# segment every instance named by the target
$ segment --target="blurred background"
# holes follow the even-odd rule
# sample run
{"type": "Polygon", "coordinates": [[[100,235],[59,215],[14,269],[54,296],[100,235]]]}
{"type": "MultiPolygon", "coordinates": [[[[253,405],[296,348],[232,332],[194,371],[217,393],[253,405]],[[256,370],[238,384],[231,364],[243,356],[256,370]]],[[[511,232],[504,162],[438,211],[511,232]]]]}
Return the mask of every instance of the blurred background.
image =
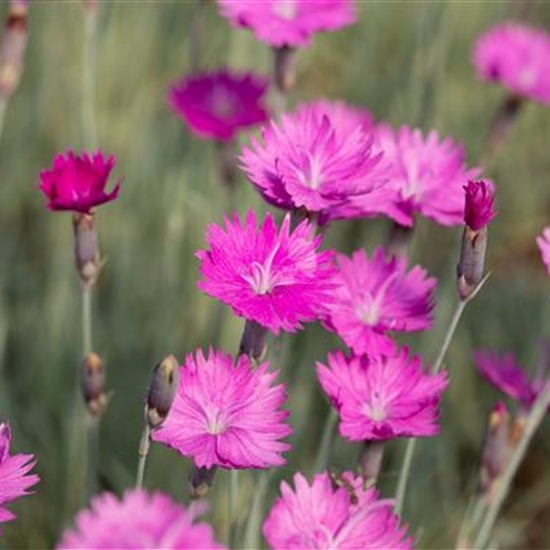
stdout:
{"type": "MultiPolygon", "coordinates": [[[[94,294],[94,347],[105,360],[113,397],[102,420],[100,439],[100,488],[120,492],[134,483],[145,395],[152,367],[168,352],[181,359],[199,346],[213,345],[232,353],[236,351],[244,323],[197,289],[198,270],[194,252],[204,246],[204,228],[230,210],[268,209],[243,176],[233,197],[220,184],[214,144],[194,138],[166,106],[166,86],[191,71],[190,24],[200,18],[200,68],[229,67],[269,74],[272,53],[248,32],[231,29],[211,1],[117,1],[100,2],[97,103],[98,142],[103,151],[117,156],[116,176],[124,177],[120,197],[96,213],[102,252],[108,260],[94,294]]],[[[35,453],[40,481],[35,494],[12,504],[18,520],[5,526],[0,548],[52,548],[75,511],[68,452],[72,405],[81,355],[80,286],[73,265],[71,215],[48,212],[38,185],[38,175],[60,151],[82,148],[81,93],[83,38],[83,3],[43,0],[31,3],[25,74],[7,110],[0,148],[0,415],[13,424],[13,451],[35,453]]],[[[446,360],[453,381],[444,401],[441,436],[419,443],[404,517],[421,548],[453,547],[463,515],[477,481],[480,447],[487,415],[499,395],[480,379],[472,364],[472,350],[479,346],[515,351],[525,366],[536,366],[541,339],[550,338],[550,285],[533,239],[550,223],[550,108],[528,102],[501,149],[484,172],[496,182],[499,217],[491,224],[488,265],[492,274],[485,288],[467,309],[446,360]]],[[[298,82],[290,103],[321,97],[338,98],[368,108],[376,118],[438,131],[464,143],[470,165],[477,164],[491,119],[506,93],[476,80],[470,59],[473,41],[483,30],[500,21],[518,17],[550,30],[550,5],[544,2],[362,2],[358,2],[359,22],[342,31],[315,36],[309,48],[298,53],[298,82]]],[[[329,406],[315,380],[314,365],[339,344],[337,337],[310,325],[305,331],[272,344],[271,358],[289,384],[293,447],[285,467],[273,473],[262,506],[263,516],[277,493],[279,481],[298,469],[310,476],[329,406]]],[[[534,441],[497,528],[503,548],[546,548],[550,546],[550,437],[548,421],[534,441]]],[[[434,358],[455,303],[455,276],[461,229],[443,228],[421,220],[415,233],[410,262],[423,264],[438,280],[435,329],[403,339],[430,361],[434,358]]],[[[170,450],[154,444],[148,462],[144,486],[167,491],[180,501],[187,502],[190,463],[170,450]]],[[[327,232],[326,245],[347,253],[363,245],[370,251],[387,233],[385,220],[334,223],[327,232]]],[[[214,484],[209,515],[221,540],[225,540],[228,476],[222,471],[214,484]]],[[[392,497],[405,442],[389,444],[380,485],[383,494],[392,497]]],[[[337,468],[354,468],[360,448],[336,437],[331,462],[337,468]]],[[[259,486],[257,474],[240,475],[242,518],[259,486]]],[[[1,3],[0,17],[6,16],[7,2],[1,3]]]]}

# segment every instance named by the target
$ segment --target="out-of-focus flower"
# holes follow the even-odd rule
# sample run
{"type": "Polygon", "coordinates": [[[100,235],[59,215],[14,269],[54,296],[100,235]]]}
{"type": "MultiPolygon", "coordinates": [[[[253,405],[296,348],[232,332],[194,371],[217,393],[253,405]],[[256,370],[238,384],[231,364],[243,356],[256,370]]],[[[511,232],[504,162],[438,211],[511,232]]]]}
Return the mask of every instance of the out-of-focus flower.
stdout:
{"type": "Polygon", "coordinates": [[[67,530],[57,546],[57,550],[80,549],[121,549],[125,548],[159,550],[197,550],[224,549],[215,541],[213,529],[205,523],[195,523],[197,508],[187,509],[175,503],[167,496],[158,492],[150,495],[142,489],[133,489],[126,492],[121,500],[111,493],[104,493],[92,499],[91,508],[80,511],[76,517],[74,530],[67,530]]]}
{"type": "Polygon", "coordinates": [[[481,80],[497,82],[506,87],[515,95],[532,99],[550,105],[550,36],[547,32],[518,23],[507,22],[496,26],[480,36],[476,43],[473,54],[473,61],[481,80]]]}
{"type": "Polygon", "coordinates": [[[267,84],[267,80],[251,73],[237,74],[225,69],[216,72],[196,74],[185,78],[171,87],[168,94],[169,103],[180,118],[184,120],[192,132],[202,137],[223,141],[230,141],[238,131],[267,121],[268,116],[264,101],[267,84]]]}
{"type": "Polygon", "coordinates": [[[373,115],[366,109],[353,105],[348,104],[344,101],[338,100],[320,99],[298,107],[297,112],[301,112],[310,108],[324,114],[330,119],[332,123],[342,134],[346,135],[354,132],[358,127],[365,132],[369,133],[373,131],[375,127],[375,121],[373,115]]]}
{"type": "Polygon", "coordinates": [[[257,39],[276,47],[302,47],[307,45],[311,36],[319,32],[336,30],[353,23],[356,18],[353,0],[218,0],[221,14],[229,20],[233,26],[251,29],[257,39]]]}
{"type": "Polygon", "coordinates": [[[546,267],[549,278],[550,276],[550,225],[543,230],[542,235],[538,236],[536,240],[538,246],[541,253],[542,260],[546,267]]]}
{"type": "Polygon", "coordinates": [[[210,349],[207,359],[199,349],[194,357],[189,354],[180,372],[179,386],[171,409],[165,421],[153,434],[153,439],[168,445],[184,455],[192,458],[197,467],[219,466],[232,469],[253,468],[265,468],[282,465],[286,461],[280,454],[291,447],[280,440],[292,432],[286,421],[290,412],[280,409],[285,400],[285,388],[283,384],[272,385],[278,372],[268,372],[269,363],[265,362],[253,369],[247,356],[241,354],[235,365],[232,357],[210,349]]]}
{"type": "Polygon", "coordinates": [[[66,155],[59,155],[54,158],[53,167],[49,170],[45,170],[40,173],[40,188],[49,200],[47,207],[52,210],[70,210],[84,214],[89,214],[94,207],[113,200],[117,198],[120,186],[118,181],[111,192],[106,193],[105,189],[111,172],[117,160],[112,155],[105,159],[101,151],[92,156],[84,152],[79,156],[70,150],[66,155]]]}
{"type": "Polygon", "coordinates": [[[335,331],[356,354],[388,354],[394,350],[394,343],[387,331],[407,331],[426,330],[432,325],[433,295],[436,280],[427,276],[426,271],[417,265],[407,274],[406,258],[394,257],[388,258],[383,248],[377,248],[371,259],[361,250],[356,251],[351,258],[338,254],[339,273],[336,278],[337,284],[334,294],[334,299],[330,306],[327,326],[335,331]]]}
{"type": "Polygon", "coordinates": [[[233,220],[225,218],[225,229],[215,224],[209,224],[206,238],[211,250],[201,250],[196,253],[201,262],[200,270],[203,278],[197,283],[200,289],[230,306],[236,314],[255,322],[277,334],[282,330],[292,332],[300,328],[302,323],[316,320],[325,315],[333,286],[332,280],[335,270],[332,251],[317,252],[322,238],[314,235],[314,227],[304,220],[294,231],[290,232],[290,216],[286,215],[279,232],[271,213],[258,229],[254,212],[249,210],[243,225],[235,213],[233,220]]]}
{"type": "MultiPolygon", "coordinates": [[[[0,423],[0,524],[15,519],[15,515],[4,507],[22,496],[30,494],[29,488],[35,485],[39,481],[39,477],[35,474],[29,474],[35,464],[34,456],[29,454],[20,454],[10,455],[11,433],[8,423],[0,423]]],[[[0,527],[0,534],[3,532],[0,527]]]]}
{"type": "Polygon", "coordinates": [[[446,372],[430,375],[423,372],[420,357],[409,358],[408,350],[405,348],[391,356],[360,356],[349,358],[339,351],[328,355],[328,367],[317,362],[317,373],[321,384],[332,404],[338,410],[340,417],[340,434],[353,441],[378,440],[385,440],[397,437],[409,437],[432,436],[440,432],[436,422],[439,414],[438,409],[441,395],[448,383],[446,372]]]}
{"type": "Polygon", "coordinates": [[[370,201],[368,196],[354,197],[352,201],[355,207],[361,209],[364,215],[387,215],[399,224],[408,227],[413,227],[415,213],[419,214],[447,226],[463,224],[464,206],[464,194],[463,187],[468,181],[478,176],[481,171],[477,168],[466,168],[464,150],[460,144],[455,144],[450,137],[441,141],[437,131],[431,131],[425,138],[420,129],[414,129],[404,126],[395,132],[388,124],[380,124],[376,130],[376,149],[383,152],[380,170],[387,175],[389,181],[387,188],[394,192],[388,200],[370,201]]]}
{"type": "Polygon", "coordinates": [[[372,153],[373,137],[359,125],[350,121],[349,112],[344,115],[341,110],[333,120],[326,105],[313,104],[300,106],[295,112],[283,115],[280,122],[272,122],[264,128],[261,141],[251,138],[251,146],[244,149],[240,158],[243,168],[252,182],[267,201],[284,209],[304,209],[310,212],[328,215],[331,209],[345,205],[351,197],[364,196],[366,202],[372,192],[385,184],[386,180],[377,168],[381,155],[372,153]]]}
{"type": "Polygon", "coordinates": [[[301,549],[341,549],[398,550],[412,548],[412,539],[406,536],[406,528],[399,528],[399,518],[393,513],[393,500],[380,500],[375,488],[363,488],[363,480],[349,472],[342,474],[341,485],[335,485],[327,472],[315,475],[311,486],[301,473],[294,475],[294,490],[284,481],[281,485],[281,495],[273,505],[263,526],[264,535],[269,545],[274,550],[301,549]]]}
{"type": "Polygon", "coordinates": [[[489,223],[496,215],[494,208],[494,193],[491,185],[486,181],[481,180],[479,181],[470,181],[464,186],[465,196],[465,201],[464,220],[466,225],[474,231],[478,231],[489,223]]]}

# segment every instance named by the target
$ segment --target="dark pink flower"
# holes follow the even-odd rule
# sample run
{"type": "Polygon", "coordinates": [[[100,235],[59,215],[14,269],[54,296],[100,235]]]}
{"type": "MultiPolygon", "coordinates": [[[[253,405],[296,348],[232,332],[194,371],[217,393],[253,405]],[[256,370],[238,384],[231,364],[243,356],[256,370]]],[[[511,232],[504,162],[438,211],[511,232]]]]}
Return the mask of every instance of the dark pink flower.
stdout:
{"type": "Polygon", "coordinates": [[[292,332],[303,327],[301,323],[317,320],[325,314],[333,286],[332,279],[334,274],[333,255],[331,251],[318,252],[322,237],[315,236],[313,226],[307,221],[302,222],[294,231],[290,232],[290,216],[286,216],[279,231],[271,214],[267,215],[261,226],[257,227],[254,211],[249,211],[243,226],[237,214],[231,220],[225,217],[225,229],[215,224],[209,224],[206,237],[211,249],[198,251],[196,255],[201,261],[200,269],[202,277],[198,284],[200,289],[230,306],[235,313],[268,328],[277,335],[282,330],[292,332]]]}
{"type": "Polygon", "coordinates": [[[373,138],[361,125],[350,121],[349,112],[342,116],[342,111],[332,120],[327,105],[313,104],[300,106],[295,112],[283,115],[278,123],[272,121],[269,126],[264,127],[261,141],[251,138],[251,148],[245,148],[241,157],[242,166],[252,182],[268,202],[285,209],[300,209],[328,215],[332,209],[347,204],[351,197],[364,196],[366,201],[372,192],[385,184],[386,180],[376,168],[382,155],[372,153],[373,138]]]}
{"type": "Polygon", "coordinates": [[[465,196],[465,201],[464,220],[467,226],[474,231],[478,231],[489,223],[496,215],[494,208],[494,192],[491,185],[486,181],[481,180],[479,181],[470,181],[464,186],[465,196]]]}
{"type": "Polygon", "coordinates": [[[546,227],[541,235],[537,237],[536,241],[540,251],[543,262],[546,267],[549,278],[550,276],[550,226],[546,227]]]}
{"type": "Polygon", "coordinates": [[[216,466],[233,469],[252,468],[265,468],[282,465],[286,460],[280,455],[291,447],[280,440],[290,434],[291,430],[286,421],[290,412],[281,409],[286,397],[284,384],[273,385],[278,372],[269,372],[269,363],[265,362],[253,369],[247,355],[241,355],[235,364],[232,357],[210,349],[207,359],[199,349],[196,354],[196,359],[191,355],[187,356],[185,364],[181,367],[178,391],[166,420],[153,434],[153,439],[166,444],[185,456],[191,457],[197,466],[209,468],[216,466]]]}
{"type": "MultiPolygon", "coordinates": [[[[11,433],[8,423],[0,423],[0,524],[15,519],[15,515],[4,507],[14,501],[19,497],[30,494],[29,488],[35,485],[39,481],[39,477],[35,474],[29,474],[35,464],[34,456],[29,454],[20,454],[10,455],[11,433]]],[[[0,534],[3,532],[0,527],[0,534]]]]}
{"type": "Polygon", "coordinates": [[[105,189],[111,172],[116,162],[115,157],[111,155],[106,160],[100,151],[92,156],[84,151],[80,156],[69,150],[65,155],[56,155],[51,170],[45,170],[40,173],[40,188],[49,200],[47,207],[52,210],[70,210],[86,214],[91,212],[92,208],[117,198],[120,186],[118,181],[111,192],[106,193],[105,189]]]}
{"type": "Polygon", "coordinates": [[[344,472],[342,476],[342,485],[335,485],[327,472],[315,475],[311,486],[302,474],[298,473],[294,476],[294,490],[285,482],[281,482],[281,496],[275,501],[263,526],[264,536],[272,550],[303,550],[307,549],[360,550],[402,550],[412,548],[412,539],[406,536],[406,528],[399,528],[399,518],[393,512],[394,501],[390,500],[380,500],[375,488],[364,488],[362,479],[354,476],[351,472],[344,472]]]}
{"type": "Polygon", "coordinates": [[[235,27],[244,27],[252,30],[257,39],[276,47],[302,47],[307,45],[311,36],[319,32],[337,30],[354,22],[356,18],[353,0],[218,0],[221,14],[228,19],[235,27]]]}
{"type": "Polygon", "coordinates": [[[159,492],[150,495],[142,489],[127,490],[121,501],[112,493],[104,493],[92,499],[91,508],[80,511],[75,520],[75,529],[66,530],[61,540],[57,546],[57,550],[82,549],[90,550],[117,549],[178,550],[220,550],[224,548],[215,541],[213,529],[205,523],[195,523],[197,512],[201,512],[204,508],[195,504],[186,509],[182,505],[175,503],[167,496],[159,492]]]}
{"type": "Polygon", "coordinates": [[[526,97],[550,105],[550,35],[545,31],[514,22],[509,22],[495,26],[485,33],[477,40],[473,54],[473,61],[479,77],[483,80],[497,82],[509,89],[513,94],[526,97]]]}
{"type": "Polygon", "coordinates": [[[187,124],[192,132],[202,137],[224,141],[230,141],[238,131],[267,121],[268,115],[264,101],[267,88],[267,80],[251,73],[237,74],[224,69],[216,72],[196,74],[185,78],[171,87],[168,94],[168,100],[174,110],[187,124]]]}
{"type": "Polygon", "coordinates": [[[437,423],[440,398],[448,382],[445,371],[434,376],[423,372],[420,357],[409,358],[408,350],[405,348],[391,356],[360,356],[349,358],[339,351],[328,355],[328,367],[317,362],[317,373],[321,384],[332,404],[338,410],[340,417],[340,434],[352,441],[383,440],[399,437],[416,437],[436,435],[439,431],[437,423]]]}
{"type": "Polygon", "coordinates": [[[394,343],[387,331],[410,331],[425,330],[431,327],[433,321],[432,312],[434,306],[433,293],[437,281],[433,278],[428,277],[425,270],[417,266],[407,273],[407,263],[405,258],[395,257],[387,257],[383,248],[377,248],[370,259],[363,250],[356,251],[351,258],[338,254],[339,272],[335,279],[337,284],[329,311],[327,326],[336,332],[356,354],[388,354],[394,350],[394,343]]]}

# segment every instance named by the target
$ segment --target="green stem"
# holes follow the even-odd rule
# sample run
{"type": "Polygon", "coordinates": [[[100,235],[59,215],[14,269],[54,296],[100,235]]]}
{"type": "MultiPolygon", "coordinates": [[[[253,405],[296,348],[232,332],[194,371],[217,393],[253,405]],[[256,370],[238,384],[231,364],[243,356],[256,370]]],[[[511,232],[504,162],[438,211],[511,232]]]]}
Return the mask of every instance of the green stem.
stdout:
{"type": "Polygon", "coordinates": [[[98,5],[91,9],[84,9],[84,32],[83,55],[82,94],[82,120],[83,134],[85,146],[93,149],[96,147],[97,139],[95,104],[97,65],[97,33],[98,11],[98,5]]]}
{"type": "Polygon", "coordinates": [[[98,482],[97,475],[98,471],[99,453],[99,419],[91,416],[92,415],[87,415],[87,494],[88,500],[96,493],[98,482]]]}
{"type": "Polygon", "coordinates": [[[451,342],[461,317],[468,301],[464,300],[459,300],[453,314],[442,345],[435,361],[432,366],[431,373],[436,374],[441,370],[442,364],[451,342]]]}
{"type": "Polygon", "coordinates": [[[238,491],[238,471],[233,468],[230,472],[229,504],[230,535],[229,538],[229,548],[236,549],[238,524],[238,502],[239,498],[238,491]]]}
{"type": "Polygon", "coordinates": [[[8,102],[6,98],[0,98],[0,138],[1,140],[4,124],[5,115],[6,111],[8,102]]]}
{"type": "Polygon", "coordinates": [[[327,466],[335,428],[338,419],[338,415],[335,409],[332,406],[329,413],[327,416],[322,437],[321,443],[318,450],[314,464],[314,471],[315,473],[323,471],[327,466]]]}
{"type": "Polygon", "coordinates": [[[93,351],[92,340],[92,315],[91,298],[92,288],[89,286],[84,286],[82,293],[82,326],[83,348],[83,355],[85,356],[93,351]]]}
{"type": "Polygon", "coordinates": [[[136,480],[136,487],[142,487],[146,462],[150,446],[150,438],[151,430],[148,423],[145,423],[141,436],[139,449],[138,453],[139,455],[137,471],[136,480]]]}

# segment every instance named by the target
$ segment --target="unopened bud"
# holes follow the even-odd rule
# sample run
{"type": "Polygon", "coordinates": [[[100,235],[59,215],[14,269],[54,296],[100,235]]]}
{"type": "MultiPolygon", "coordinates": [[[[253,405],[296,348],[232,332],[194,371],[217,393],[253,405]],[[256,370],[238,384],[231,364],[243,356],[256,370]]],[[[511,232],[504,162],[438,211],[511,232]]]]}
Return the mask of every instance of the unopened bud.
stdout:
{"type": "Polygon", "coordinates": [[[265,357],[267,352],[267,346],[266,342],[267,336],[267,329],[254,321],[247,320],[244,329],[239,348],[239,355],[248,355],[250,359],[259,364],[265,357]]]}
{"type": "Polygon", "coordinates": [[[209,492],[213,484],[215,475],[217,469],[215,465],[211,468],[193,466],[192,472],[189,479],[190,483],[190,493],[192,498],[196,499],[205,497],[209,492]]]}
{"type": "Polygon", "coordinates": [[[28,31],[28,3],[21,1],[12,1],[10,4],[3,38],[0,50],[0,97],[6,100],[9,99],[14,92],[18,84],[23,71],[23,61],[26,48],[28,31]]]}
{"type": "Polygon", "coordinates": [[[285,94],[291,91],[294,87],[296,80],[296,69],[297,65],[296,58],[296,50],[288,46],[282,46],[274,49],[274,78],[275,84],[278,90],[285,94]]]}
{"type": "Polygon", "coordinates": [[[105,371],[103,363],[101,359],[97,354],[92,352],[86,355],[83,361],[82,372],[82,378],[81,382],[83,395],[89,413],[93,416],[100,416],[104,411],[108,401],[105,389],[105,371]]]}
{"type": "Polygon", "coordinates": [[[179,365],[176,359],[173,355],[167,355],[160,363],[155,366],[149,387],[146,408],[146,421],[152,429],[160,426],[167,416],[172,405],[178,387],[179,379],[179,365]]]}
{"type": "Polygon", "coordinates": [[[73,217],[73,225],[75,244],[75,262],[78,274],[82,283],[86,287],[92,287],[95,283],[99,275],[101,268],[100,254],[98,244],[97,233],[93,214],[89,214],[75,213],[73,217]]]}
{"type": "Polygon", "coordinates": [[[363,480],[365,488],[366,487],[374,485],[379,475],[381,469],[384,451],[385,443],[384,441],[365,441],[363,450],[359,464],[359,472],[363,480]]]}

